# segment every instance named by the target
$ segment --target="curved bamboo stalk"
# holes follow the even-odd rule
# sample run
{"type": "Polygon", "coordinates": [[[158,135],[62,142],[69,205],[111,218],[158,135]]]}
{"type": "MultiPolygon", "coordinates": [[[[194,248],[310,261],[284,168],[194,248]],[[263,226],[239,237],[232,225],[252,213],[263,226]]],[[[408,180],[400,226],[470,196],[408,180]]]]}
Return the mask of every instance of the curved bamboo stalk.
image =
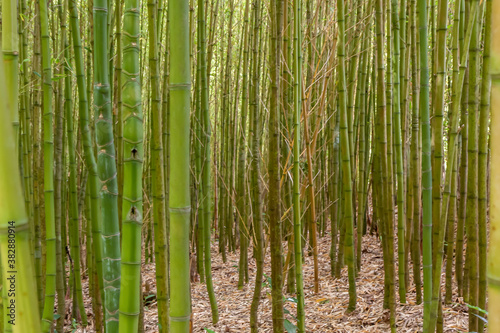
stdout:
{"type": "Polygon", "coordinates": [[[199,0],[198,6],[198,14],[200,18],[199,24],[200,44],[200,60],[201,92],[200,97],[201,101],[200,105],[202,116],[203,150],[202,155],[204,163],[202,173],[203,199],[202,199],[204,218],[203,217],[204,227],[203,241],[204,249],[204,262],[206,284],[212,311],[212,320],[213,324],[217,323],[219,318],[216,298],[214,291],[211,268],[211,240],[212,204],[210,156],[211,152],[211,125],[209,109],[209,100],[208,77],[206,55],[206,24],[204,20],[205,15],[203,0],[199,0]]]}

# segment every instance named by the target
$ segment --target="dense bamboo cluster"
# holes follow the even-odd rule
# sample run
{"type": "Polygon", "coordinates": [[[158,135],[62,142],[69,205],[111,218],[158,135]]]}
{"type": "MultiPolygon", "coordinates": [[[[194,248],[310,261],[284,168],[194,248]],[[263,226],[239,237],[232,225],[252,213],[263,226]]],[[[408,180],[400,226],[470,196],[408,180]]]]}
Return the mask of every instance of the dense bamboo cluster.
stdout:
{"type": "Polygon", "coordinates": [[[347,275],[349,298],[345,315],[356,310],[363,267],[364,239],[374,235],[383,255],[383,306],[388,311],[387,331],[398,331],[397,305],[413,301],[424,310],[420,328],[427,333],[444,331],[443,307],[459,298],[468,306],[470,332],[500,331],[499,310],[500,259],[498,247],[500,148],[495,146],[499,130],[500,35],[498,25],[500,6],[492,0],[227,0],[37,0],[1,0],[0,127],[0,235],[2,302],[0,324],[4,332],[61,332],[70,328],[66,317],[73,319],[73,328],[92,326],[96,332],[144,332],[144,304],[151,295],[143,295],[142,265],[154,262],[159,332],[189,332],[193,330],[191,283],[198,279],[206,285],[214,326],[220,318],[212,272],[212,256],[217,255],[229,266],[228,253],[239,252],[237,289],[254,288],[248,311],[248,329],[253,333],[262,331],[259,307],[266,284],[270,288],[273,332],[309,331],[305,303],[303,263],[311,255],[314,294],[323,289],[319,257],[329,255],[331,278],[347,275]],[[11,272],[16,271],[16,296],[9,293],[11,272]],[[14,300],[17,325],[12,325],[9,306],[14,300]],[[289,300],[297,305],[293,315],[284,307],[289,300]],[[87,287],[92,308],[85,308],[84,292],[87,287]],[[318,245],[325,238],[329,243],[328,253],[318,245]]]}

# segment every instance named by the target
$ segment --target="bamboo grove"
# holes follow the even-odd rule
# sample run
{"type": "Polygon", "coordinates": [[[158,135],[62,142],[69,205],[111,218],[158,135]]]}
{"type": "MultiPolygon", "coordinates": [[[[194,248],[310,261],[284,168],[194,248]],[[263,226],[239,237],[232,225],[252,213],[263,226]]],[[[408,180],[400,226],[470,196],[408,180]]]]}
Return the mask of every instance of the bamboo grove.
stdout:
{"type": "Polygon", "coordinates": [[[383,257],[383,306],[389,314],[385,331],[398,332],[398,305],[413,300],[423,310],[419,325],[422,332],[444,332],[443,307],[461,298],[468,307],[468,332],[500,332],[499,186],[500,178],[500,90],[500,3],[490,0],[117,0],[1,0],[0,127],[0,234],[2,301],[0,324],[3,332],[64,332],[82,326],[97,332],[143,332],[145,302],[141,272],[144,264],[154,263],[158,320],[154,331],[179,333],[193,331],[191,287],[194,273],[206,287],[214,325],[221,315],[212,270],[213,256],[220,256],[227,266],[229,253],[239,253],[237,289],[252,288],[253,296],[247,310],[247,328],[253,333],[261,331],[263,287],[271,288],[272,332],[309,332],[305,289],[317,294],[325,285],[318,257],[329,256],[332,278],[347,276],[349,296],[344,315],[357,311],[366,238],[374,234],[383,257]],[[310,256],[314,285],[305,285],[304,267],[310,256]],[[284,302],[296,303],[291,317],[284,302]],[[327,239],[328,250],[318,245],[327,239]]]}

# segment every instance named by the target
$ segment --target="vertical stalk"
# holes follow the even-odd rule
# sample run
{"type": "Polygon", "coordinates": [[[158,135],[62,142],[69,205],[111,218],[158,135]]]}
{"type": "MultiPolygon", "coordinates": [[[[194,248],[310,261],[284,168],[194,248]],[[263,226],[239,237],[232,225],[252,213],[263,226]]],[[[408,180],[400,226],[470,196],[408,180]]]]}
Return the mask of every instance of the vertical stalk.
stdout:
{"type": "Polygon", "coordinates": [[[260,13],[261,8],[260,0],[255,0],[253,6],[254,14],[253,37],[252,45],[253,53],[253,64],[251,94],[250,105],[251,103],[250,118],[251,128],[249,137],[252,139],[251,149],[252,159],[251,163],[252,181],[252,199],[253,205],[252,210],[253,216],[253,229],[255,234],[254,241],[254,250],[257,266],[254,291],[250,311],[250,327],[252,333],[258,333],[258,311],[261,295],[263,277],[264,255],[262,221],[261,184],[260,159],[260,134],[259,125],[260,121],[259,116],[259,77],[259,57],[260,53],[259,40],[262,41],[260,37],[260,26],[261,22],[260,13]]]}
{"type": "MultiPolygon", "coordinates": [[[[103,284],[103,274],[102,259],[103,251],[102,247],[101,224],[100,206],[99,195],[99,183],[97,165],[94,152],[89,124],[89,107],[85,76],[84,72],[82,48],[80,30],[76,0],[69,0],[70,20],[75,61],[75,69],[77,78],[77,82],[79,106],[79,124],[84,154],[84,159],[86,167],[89,172],[88,182],[89,180],[90,212],[91,220],[86,220],[91,223],[92,235],[92,248],[91,252],[95,259],[93,269],[97,274],[97,281],[93,281],[95,285],[100,291],[101,298],[104,297],[103,284]]],[[[93,303],[98,310],[101,302],[93,298],[93,303]]],[[[100,294],[95,289],[95,295],[100,294]]],[[[89,243],[89,239],[87,239],[87,246],[89,243]]],[[[86,251],[90,251],[89,246],[86,251]]],[[[99,325],[96,329],[100,330],[99,325]]]]}
{"type": "MultiPolygon", "coordinates": [[[[494,21],[491,24],[491,60],[490,64],[491,82],[491,163],[490,226],[490,244],[488,260],[488,274],[487,272],[489,302],[488,313],[489,311],[488,332],[494,332],[500,330],[500,257],[492,254],[499,253],[500,249],[500,205],[498,205],[500,198],[500,145],[495,144],[500,142],[500,45],[500,25],[494,21]]],[[[494,19],[500,17],[500,2],[493,0],[491,8],[491,14],[494,19]]]]}
{"type": "MultiPolygon", "coordinates": [[[[240,224],[239,228],[240,232],[240,247],[239,270],[238,288],[242,289],[244,284],[248,281],[248,250],[250,238],[249,227],[247,213],[247,189],[246,182],[247,152],[248,148],[247,133],[248,97],[248,87],[249,83],[248,74],[249,71],[243,70],[242,87],[242,95],[241,116],[239,128],[239,141],[238,164],[237,168],[238,176],[237,182],[236,201],[238,214],[237,218],[240,224]]],[[[250,30],[249,23],[249,14],[250,0],[246,0],[243,36],[244,41],[243,48],[243,65],[245,69],[250,66],[249,57],[250,30]]],[[[202,39],[202,44],[206,41],[202,39]]],[[[205,50],[200,51],[205,53],[205,50]]]]}
{"type": "Polygon", "coordinates": [[[338,33],[337,53],[339,58],[338,75],[338,79],[339,85],[338,89],[340,122],[340,140],[342,164],[342,172],[344,203],[343,217],[346,230],[345,249],[347,265],[348,265],[349,285],[349,305],[347,311],[351,312],[355,310],[356,304],[355,267],[354,248],[354,241],[353,237],[354,229],[352,194],[351,164],[349,151],[350,147],[350,143],[348,129],[348,123],[345,68],[345,23],[344,0],[337,1],[338,25],[339,35],[338,33]]]}
{"type": "Polygon", "coordinates": [[[397,169],[397,192],[398,222],[397,226],[398,230],[398,265],[399,287],[399,295],[401,303],[406,303],[405,264],[405,223],[406,217],[404,177],[403,170],[403,145],[401,111],[401,98],[400,69],[400,63],[403,62],[400,53],[400,32],[398,2],[397,0],[391,0],[392,8],[393,40],[394,70],[393,112],[394,122],[394,140],[395,154],[397,169]]]}
{"type": "Polygon", "coordinates": [[[118,209],[117,200],[118,192],[113,131],[109,78],[108,49],[108,0],[94,0],[93,11],[95,40],[94,45],[94,111],[97,151],[97,161],[98,173],[101,186],[99,194],[101,201],[102,233],[103,241],[103,280],[105,319],[105,326],[108,333],[118,332],[118,315],[120,288],[120,235],[118,219],[118,209]]]}
{"type": "Polygon", "coordinates": [[[281,96],[280,75],[280,67],[281,57],[283,2],[282,0],[271,0],[270,5],[270,25],[271,31],[270,54],[270,68],[271,90],[269,114],[268,165],[269,184],[268,205],[271,260],[272,296],[272,310],[273,332],[278,333],[284,332],[283,291],[283,283],[282,240],[282,231],[280,182],[280,147],[279,143],[280,139],[279,118],[279,101],[281,96]]]}
{"type": "Polygon", "coordinates": [[[157,296],[159,323],[159,328],[160,332],[167,332],[168,328],[168,301],[167,297],[168,285],[167,277],[168,259],[166,225],[165,196],[165,189],[163,163],[162,125],[161,105],[160,84],[160,77],[158,63],[159,53],[158,49],[157,12],[158,1],[154,0],[148,0],[149,59],[151,88],[151,116],[150,120],[151,124],[152,138],[151,148],[152,152],[151,171],[153,186],[154,236],[157,296]]]}
{"type": "MultiPolygon", "coordinates": [[[[18,25],[17,20],[18,14],[17,5],[18,1],[14,0],[2,0],[2,15],[1,13],[2,27],[1,44],[3,57],[4,71],[4,75],[7,91],[6,96],[8,100],[11,123],[13,128],[14,138],[14,142],[18,143],[19,131],[19,123],[18,102],[19,88],[18,81],[19,71],[18,67],[19,57],[19,44],[18,25]]],[[[19,148],[16,144],[15,157],[16,159],[19,153],[19,148]]]]}
{"type": "Polygon", "coordinates": [[[293,53],[293,76],[294,74],[293,87],[293,123],[294,134],[293,155],[293,215],[294,227],[293,231],[294,245],[294,252],[296,279],[297,301],[297,325],[299,333],[305,333],[305,322],[304,299],[303,280],[302,257],[302,231],[301,218],[300,193],[300,120],[302,101],[301,102],[302,90],[302,56],[301,47],[302,43],[301,20],[302,11],[301,0],[293,0],[293,8],[294,12],[293,19],[294,30],[293,53]]]}
{"type": "Polygon", "coordinates": [[[210,156],[211,150],[211,125],[209,109],[209,92],[206,53],[206,29],[204,0],[198,0],[199,33],[200,53],[199,53],[201,84],[200,104],[202,117],[203,149],[202,155],[204,163],[202,169],[202,187],[203,191],[202,196],[203,212],[205,215],[203,219],[204,224],[203,233],[205,279],[212,311],[212,323],[217,323],[219,318],[218,313],[217,303],[214,292],[211,268],[211,243],[212,201],[211,170],[210,156]]]}
{"type": "Polygon", "coordinates": [[[42,318],[42,331],[47,332],[51,331],[53,319],[53,309],[55,300],[56,270],[56,246],[55,223],[54,192],[54,147],[52,97],[52,77],[50,41],[48,21],[48,5],[46,0],[39,0],[40,20],[40,28],[42,43],[43,91],[43,101],[44,165],[44,191],[46,242],[46,262],[45,295],[44,308],[42,318]]]}
{"type": "Polygon", "coordinates": [[[426,2],[425,0],[417,0],[418,10],[418,19],[420,50],[420,89],[419,100],[422,134],[422,190],[423,212],[422,222],[423,232],[423,262],[424,284],[424,333],[429,331],[425,329],[428,325],[430,318],[432,286],[432,179],[431,150],[431,135],[429,109],[429,77],[428,54],[428,32],[427,23],[428,25],[426,2]]]}
{"type": "MultiPolygon", "coordinates": [[[[479,139],[478,143],[479,147],[478,176],[478,210],[479,214],[478,225],[479,266],[479,289],[478,306],[482,309],[486,309],[487,277],[487,233],[488,183],[488,123],[490,112],[491,85],[490,70],[491,29],[492,15],[492,0],[486,0],[484,44],[481,84],[481,98],[479,122],[479,139]]],[[[478,320],[478,333],[484,332],[484,321],[478,320]]]]}
{"type": "MultiPolygon", "coordinates": [[[[70,249],[71,257],[73,260],[73,269],[72,273],[74,294],[76,297],[75,302],[81,317],[83,326],[87,326],[88,322],[83,300],[81,272],[80,265],[80,238],[78,213],[77,176],[77,168],[76,147],[74,137],[74,129],[73,116],[72,97],[70,67],[70,53],[69,42],[66,37],[64,40],[64,57],[65,61],[64,66],[64,83],[65,87],[64,92],[64,107],[66,120],[69,164],[69,170],[70,174],[69,179],[69,227],[70,249]]],[[[68,11],[69,1],[64,1],[64,13],[68,11]]]]}
{"type": "MultiPolygon", "coordinates": [[[[0,211],[0,233],[2,280],[3,290],[7,291],[7,286],[15,285],[14,292],[18,295],[8,295],[4,300],[10,304],[14,302],[15,311],[3,314],[12,321],[3,323],[15,333],[34,332],[40,332],[40,319],[37,306],[37,302],[30,298],[29,295],[36,295],[36,288],[30,251],[29,226],[25,208],[18,162],[15,157],[18,150],[12,126],[12,114],[9,109],[9,100],[6,95],[8,91],[4,84],[17,85],[17,82],[7,82],[1,79],[0,84],[0,130],[6,139],[0,141],[0,190],[0,197],[3,207],[0,211]]],[[[0,62],[0,77],[4,77],[4,64],[0,62]]]]}
{"type": "Polygon", "coordinates": [[[140,5],[138,0],[125,0],[124,5],[122,40],[122,53],[123,57],[122,70],[122,95],[123,147],[123,175],[122,230],[123,244],[128,244],[122,248],[122,259],[121,263],[122,277],[120,287],[119,319],[120,321],[119,332],[137,332],[139,324],[139,316],[141,304],[141,285],[140,281],[141,271],[141,233],[143,218],[143,210],[142,203],[143,199],[142,186],[144,146],[143,141],[143,120],[141,98],[140,57],[139,39],[140,35],[140,5]]]}
{"type": "Polygon", "coordinates": [[[190,184],[189,159],[190,98],[191,78],[189,56],[189,2],[181,0],[174,0],[169,3],[169,9],[168,13],[170,22],[169,36],[172,47],[169,55],[170,65],[170,78],[169,83],[170,99],[169,103],[171,112],[170,116],[171,156],[173,163],[170,164],[169,204],[170,222],[170,253],[171,267],[176,267],[176,271],[170,278],[170,328],[172,332],[188,332],[191,308],[189,260],[189,230],[191,209],[189,184],[190,184]]]}

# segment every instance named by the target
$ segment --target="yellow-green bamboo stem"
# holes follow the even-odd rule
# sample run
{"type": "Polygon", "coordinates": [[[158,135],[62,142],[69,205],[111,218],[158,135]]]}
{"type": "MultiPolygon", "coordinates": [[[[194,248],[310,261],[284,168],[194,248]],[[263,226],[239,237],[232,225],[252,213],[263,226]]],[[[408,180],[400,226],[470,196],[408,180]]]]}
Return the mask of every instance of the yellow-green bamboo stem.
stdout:
{"type": "MultiPolygon", "coordinates": [[[[10,108],[6,84],[18,85],[14,83],[0,80],[0,130],[3,135],[0,145],[0,199],[3,207],[0,211],[0,233],[2,280],[3,289],[7,297],[4,298],[6,311],[4,315],[6,332],[22,333],[29,332],[37,333],[41,332],[37,301],[33,297],[36,293],[36,286],[30,248],[29,226],[25,208],[18,162],[18,158],[13,158],[18,150],[18,142],[15,138],[12,126],[12,114],[10,108]]],[[[4,78],[5,73],[3,63],[0,63],[0,77],[4,78]]]]}
{"type": "MultiPolygon", "coordinates": [[[[490,62],[491,80],[491,122],[490,126],[491,134],[491,175],[490,182],[491,186],[490,203],[490,244],[487,268],[488,284],[488,295],[489,299],[488,306],[488,331],[493,332],[500,331],[500,256],[494,254],[500,253],[500,143],[500,123],[500,25],[493,19],[491,27],[491,58],[490,62]]],[[[500,2],[493,0],[492,5],[491,14],[494,19],[500,17],[500,2]]]]}
{"type": "Polygon", "coordinates": [[[191,310],[190,281],[189,254],[189,231],[191,208],[190,192],[189,188],[190,180],[189,164],[190,160],[189,148],[190,142],[189,138],[190,118],[190,98],[191,78],[189,58],[189,2],[182,0],[174,0],[169,2],[168,16],[171,24],[169,32],[171,49],[169,54],[170,68],[170,119],[171,123],[170,130],[171,145],[170,150],[172,161],[170,165],[169,203],[170,223],[170,266],[176,268],[170,279],[170,331],[178,333],[188,333],[191,310]]]}
{"type": "Polygon", "coordinates": [[[45,216],[46,238],[46,262],[45,295],[44,308],[42,318],[42,332],[50,332],[53,320],[53,310],[55,298],[56,272],[56,246],[55,223],[54,192],[54,162],[54,147],[52,97],[52,77],[50,41],[48,21],[48,5],[46,0],[39,0],[42,54],[43,78],[43,113],[44,147],[44,182],[45,216]]]}

